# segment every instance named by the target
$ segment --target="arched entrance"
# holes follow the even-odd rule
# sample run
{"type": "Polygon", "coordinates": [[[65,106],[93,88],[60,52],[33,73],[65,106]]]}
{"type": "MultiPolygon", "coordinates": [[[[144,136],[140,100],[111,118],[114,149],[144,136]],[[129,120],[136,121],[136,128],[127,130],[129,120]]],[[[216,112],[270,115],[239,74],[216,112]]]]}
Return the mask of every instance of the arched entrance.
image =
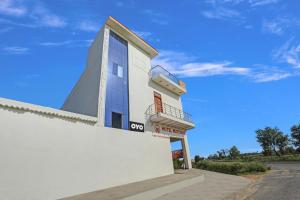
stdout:
{"type": "Polygon", "coordinates": [[[171,148],[172,152],[173,165],[175,170],[178,169],[190,169],[192,168],[191,161],[189,153],[189,147],[188,149],[187,138],[185,134],[182,138],[174,137],[170,137],[171,148]]]}

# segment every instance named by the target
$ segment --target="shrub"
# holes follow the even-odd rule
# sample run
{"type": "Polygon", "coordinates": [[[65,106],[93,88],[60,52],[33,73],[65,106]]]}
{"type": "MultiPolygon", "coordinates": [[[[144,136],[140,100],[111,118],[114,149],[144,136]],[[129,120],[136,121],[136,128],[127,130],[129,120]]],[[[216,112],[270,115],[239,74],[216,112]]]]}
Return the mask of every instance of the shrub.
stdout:
{"type": "Polygon", "coordinates": [[[197,154],[194,158],[194,160],[196,163],[200,161],[200,156],[198,155],[197,154]]]}
{"type": "Polygon", "coordinates": [[[275,156],[264,156],[260,155],[250,156],[243,156],[242,155],[241,160],[247,162],[252,161],[265,162],[282,161],[300,161],[300,154],[293,154],[289,155],[275,156]]]}
{"type": "Polygon", "coordinates": [[[174,169],[181,169],[183,164],[183,160],[175,159],[173,159],[173,165],[174,169]]]}
{"type": "Polygon", "coordinates": [[[223,173],[236,175],[239,174],[248,173],[259,172],[263,172],[267,171],[268,168],[263,164],[258,162],[221,162],[205,161],[201,161],[196,164],[196,168],[202,169],[210,171],[220,172],[223,173]]]}
{"type": "Polygon", "coordinates": [[[204,160],[204,157],[200,157],[199,155],[195,155],[194,160],[195,163],[200,162],[198,161],[204,160]]]}

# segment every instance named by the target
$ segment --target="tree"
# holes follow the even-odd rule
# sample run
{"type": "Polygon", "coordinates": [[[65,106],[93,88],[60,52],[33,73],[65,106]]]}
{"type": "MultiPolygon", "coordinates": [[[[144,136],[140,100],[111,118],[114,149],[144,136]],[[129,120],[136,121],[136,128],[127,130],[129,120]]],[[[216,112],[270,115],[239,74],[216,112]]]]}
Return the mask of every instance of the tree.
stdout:
{"type": "Polygon", "coordinates": [[[218,160],[219,159],[217,154],[211,154],[213,155],[209,155],[207,159],[210,160],[218,160]]]}
{"type": "Polygon", "coordinates": [[[218,159],[221,160],[226,158],[227,156],[228,158],[228,150],[226,149],[222,149],[219,151],[217,151],[218,159]]]}
{"type": "Polygon", "coordinates": [[[240,152],[236,146],[235,146],[231,147],[231,149],[229,151],[229,156],[231,160],[235,160],[236,159],[240,156],[240,152]]]}
{"type": "Polygon", "coordinates": [[[263,149],[264,156],[265,155],[272,155],[272,153],[274,153],[279,156],[280,156],[280,152],[282,154],[287,147],[289,142],[289,139],[287,135],[285,135],[277,128],[265,127],[267,128],[255,130],[257,131],[256,132],[257,143],[258,141],[263,149]]]}
{"type": "Polygon", "coordinates": [[[292,142],[297,149],[298,152],[300,152],[300,124],[296,125],[295,125],[291,127],[291,132],[292,142]]]}
{"type": "Polygon", "coordinates": [[[227,157],[227,150],[223,149],[219,150],[221,151],[217,151],[218,159],[221,160],[227,157]]]}
{"type": "Polygon", "coordinates": [[[276,138],[277,142],[277,144],[280,154],[285,154],[289,144],[289,139],[288,135],[278,134],[276,138]]]}
{"type": "Polygon", "coordinates": [[[269,133],[271,130],[271,128],[267,127],[264,129],[260,129],[256,130],[256,138],[258,143],[259,143],[263,150],[263,154],[266,155],[264,156],[271,155],[272,152],[271,147],[271,138],[269,133]]]}
{"type": "Polygon", "coordinates": [[[194,158],[195,163],[198,163],[200,160],[200,156],[198,155],[197,154],[194,158]]]}

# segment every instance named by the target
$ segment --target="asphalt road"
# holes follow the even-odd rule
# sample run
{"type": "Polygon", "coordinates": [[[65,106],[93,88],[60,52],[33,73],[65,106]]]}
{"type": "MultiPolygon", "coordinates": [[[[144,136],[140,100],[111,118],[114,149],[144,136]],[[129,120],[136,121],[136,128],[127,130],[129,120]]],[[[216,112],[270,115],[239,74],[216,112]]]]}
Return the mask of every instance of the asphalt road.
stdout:
{"type": "Polygon", "coordinates": [[[246,199],[249,200],[300,200],[300,162],[290,163],[292,162],[287,162],[283,163],[273,163],[269,164],[274,171],[267,175],[261,180],[256,183],[253,187],[254,192],[251,196],[246,199]]]}

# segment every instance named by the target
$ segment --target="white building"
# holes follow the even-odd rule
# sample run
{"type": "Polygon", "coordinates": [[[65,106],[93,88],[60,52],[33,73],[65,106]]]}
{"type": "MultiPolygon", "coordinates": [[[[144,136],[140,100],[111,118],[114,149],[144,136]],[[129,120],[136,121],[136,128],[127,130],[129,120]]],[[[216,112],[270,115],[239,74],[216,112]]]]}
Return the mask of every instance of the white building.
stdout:
{"type": "Polygon", "coordinates": [[[192,168],[186,131],[194,127],[191,116],[182,111],[181,95],[186,93],[185,84],[160,66],[151,67],[151,59],[158,54],[156,50],[122,24],[110,16],[97,35],[89,50],[86,69],[63,105],[62,110],[58,110],[0,98],[0,199],[55,199],[157,177],[174,173],[171,149],[171,141],[182,141],[182,150],[186,168],[192,168]]]}

